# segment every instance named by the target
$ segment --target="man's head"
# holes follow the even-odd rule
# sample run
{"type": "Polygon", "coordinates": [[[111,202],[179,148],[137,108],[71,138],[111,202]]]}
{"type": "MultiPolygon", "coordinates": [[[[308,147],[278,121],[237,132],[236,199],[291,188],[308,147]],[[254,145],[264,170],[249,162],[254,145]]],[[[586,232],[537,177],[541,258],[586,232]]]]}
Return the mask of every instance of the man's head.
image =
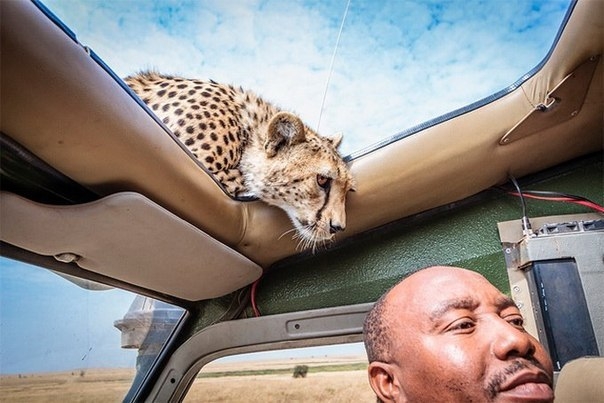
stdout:
{"type": "Polygon", "coordinates": [[[367,317],[364,330],[365,344],[370,364],[368,369],[370,384],[381,401],[470,402],[549,402],[553,401],[552,381],[553,371],[551,360],[539,342],[524,330],[522,316],[513,301],[502,293],[480,274],[464,269],[448,267],[431,267],[412,274],[394,287],[378,301],[367,317]]]}

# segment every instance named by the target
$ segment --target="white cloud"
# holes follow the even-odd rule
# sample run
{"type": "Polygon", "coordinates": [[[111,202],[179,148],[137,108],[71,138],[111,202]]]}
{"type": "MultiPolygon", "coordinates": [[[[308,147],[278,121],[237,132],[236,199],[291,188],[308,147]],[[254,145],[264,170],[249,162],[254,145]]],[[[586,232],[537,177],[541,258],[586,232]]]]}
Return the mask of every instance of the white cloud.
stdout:
{"type": "MultiPolygon", "coordinates": [[[[544,58],[567,6],[565,0],[547,2],[519,0],[502,2],[460,1],[395,1],[351,0],[321,119],[321,133],[344,132],[343,153],[353,152],[419,123],[475,101],[509,85],[544,58]]],[[[334,46],[347,0],[307,1],[252,0],[248,1],[95,1],[47,0],[48,6],[74,30],[83,43],[90,45],[121,77],[142,69],[155,69],[163,72],[216,80],[245,86],[286,109],[296,111],[312,128],[317,126],[334,46]]]]}

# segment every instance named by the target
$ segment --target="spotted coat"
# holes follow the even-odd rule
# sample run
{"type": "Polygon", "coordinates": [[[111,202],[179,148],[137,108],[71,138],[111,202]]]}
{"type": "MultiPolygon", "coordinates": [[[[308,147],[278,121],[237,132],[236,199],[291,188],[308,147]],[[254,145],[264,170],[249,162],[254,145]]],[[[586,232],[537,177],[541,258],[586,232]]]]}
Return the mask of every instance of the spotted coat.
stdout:
{"type": "Polygon", "coordinates": [[[125,81],[174,134],[217,179],[230,196],[255,196],[272,205],[282,208],[289,216],[297,230],[297,236],[304,248],[331,239],[334,233],[345,228],[345,194],[355,186],[348,168],[337,151],[342,136],[329,138],[318,135],[296,116],[265,101],[252,92],[241,88],[209,81],[170,76],[152,72],[144,72],[126,78],[125,81]]]}

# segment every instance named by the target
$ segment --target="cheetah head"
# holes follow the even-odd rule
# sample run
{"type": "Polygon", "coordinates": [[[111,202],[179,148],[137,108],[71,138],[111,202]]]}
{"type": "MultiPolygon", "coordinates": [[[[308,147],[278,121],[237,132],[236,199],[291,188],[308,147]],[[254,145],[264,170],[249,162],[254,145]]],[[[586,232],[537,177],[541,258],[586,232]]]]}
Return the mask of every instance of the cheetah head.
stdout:
{"type": "Polygon", "coordinates": [[[314,248],[331,240],[337,232],[345,230],[346,226],[345,202],[347,193],[354,189],[354,181],[347,165],[336,150],[342,139],[341,134],[333,138],[322,137],[303,124],[297,116],[287,112],[280,112],[274,115],[267,126],[264,144],[259,144],[252,158],[247,158],[248,163],[253,160],[254,167],[248,167],[245,181],[256,195],[267,203],[285,210],[296,230],[294,237],[299,239],[299,248],[314,248]]]}

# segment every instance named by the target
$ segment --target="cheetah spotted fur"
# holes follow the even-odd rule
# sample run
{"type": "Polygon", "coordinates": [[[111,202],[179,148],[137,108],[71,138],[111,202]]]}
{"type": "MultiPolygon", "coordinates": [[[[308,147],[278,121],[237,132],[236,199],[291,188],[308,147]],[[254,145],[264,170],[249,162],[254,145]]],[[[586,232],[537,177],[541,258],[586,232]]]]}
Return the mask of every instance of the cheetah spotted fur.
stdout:
{"type": "Polygon", "coordinates": [[[345,204],[347,192],[354,189],[354,182],[348,167],[336,150],[342,139],[341,135],[330,138],[321,136],[307,126],[295,115],[284,111],[265,101],[250,91],[214,82],[164,75],[152,71],[126,77],[125,81],[173,133],[214,176],[228,194],[234,197],[256,197],[285,211],[294,225],[302,248],[313,247],[332,239],[335,233],[346,228],[345,204]]]}

